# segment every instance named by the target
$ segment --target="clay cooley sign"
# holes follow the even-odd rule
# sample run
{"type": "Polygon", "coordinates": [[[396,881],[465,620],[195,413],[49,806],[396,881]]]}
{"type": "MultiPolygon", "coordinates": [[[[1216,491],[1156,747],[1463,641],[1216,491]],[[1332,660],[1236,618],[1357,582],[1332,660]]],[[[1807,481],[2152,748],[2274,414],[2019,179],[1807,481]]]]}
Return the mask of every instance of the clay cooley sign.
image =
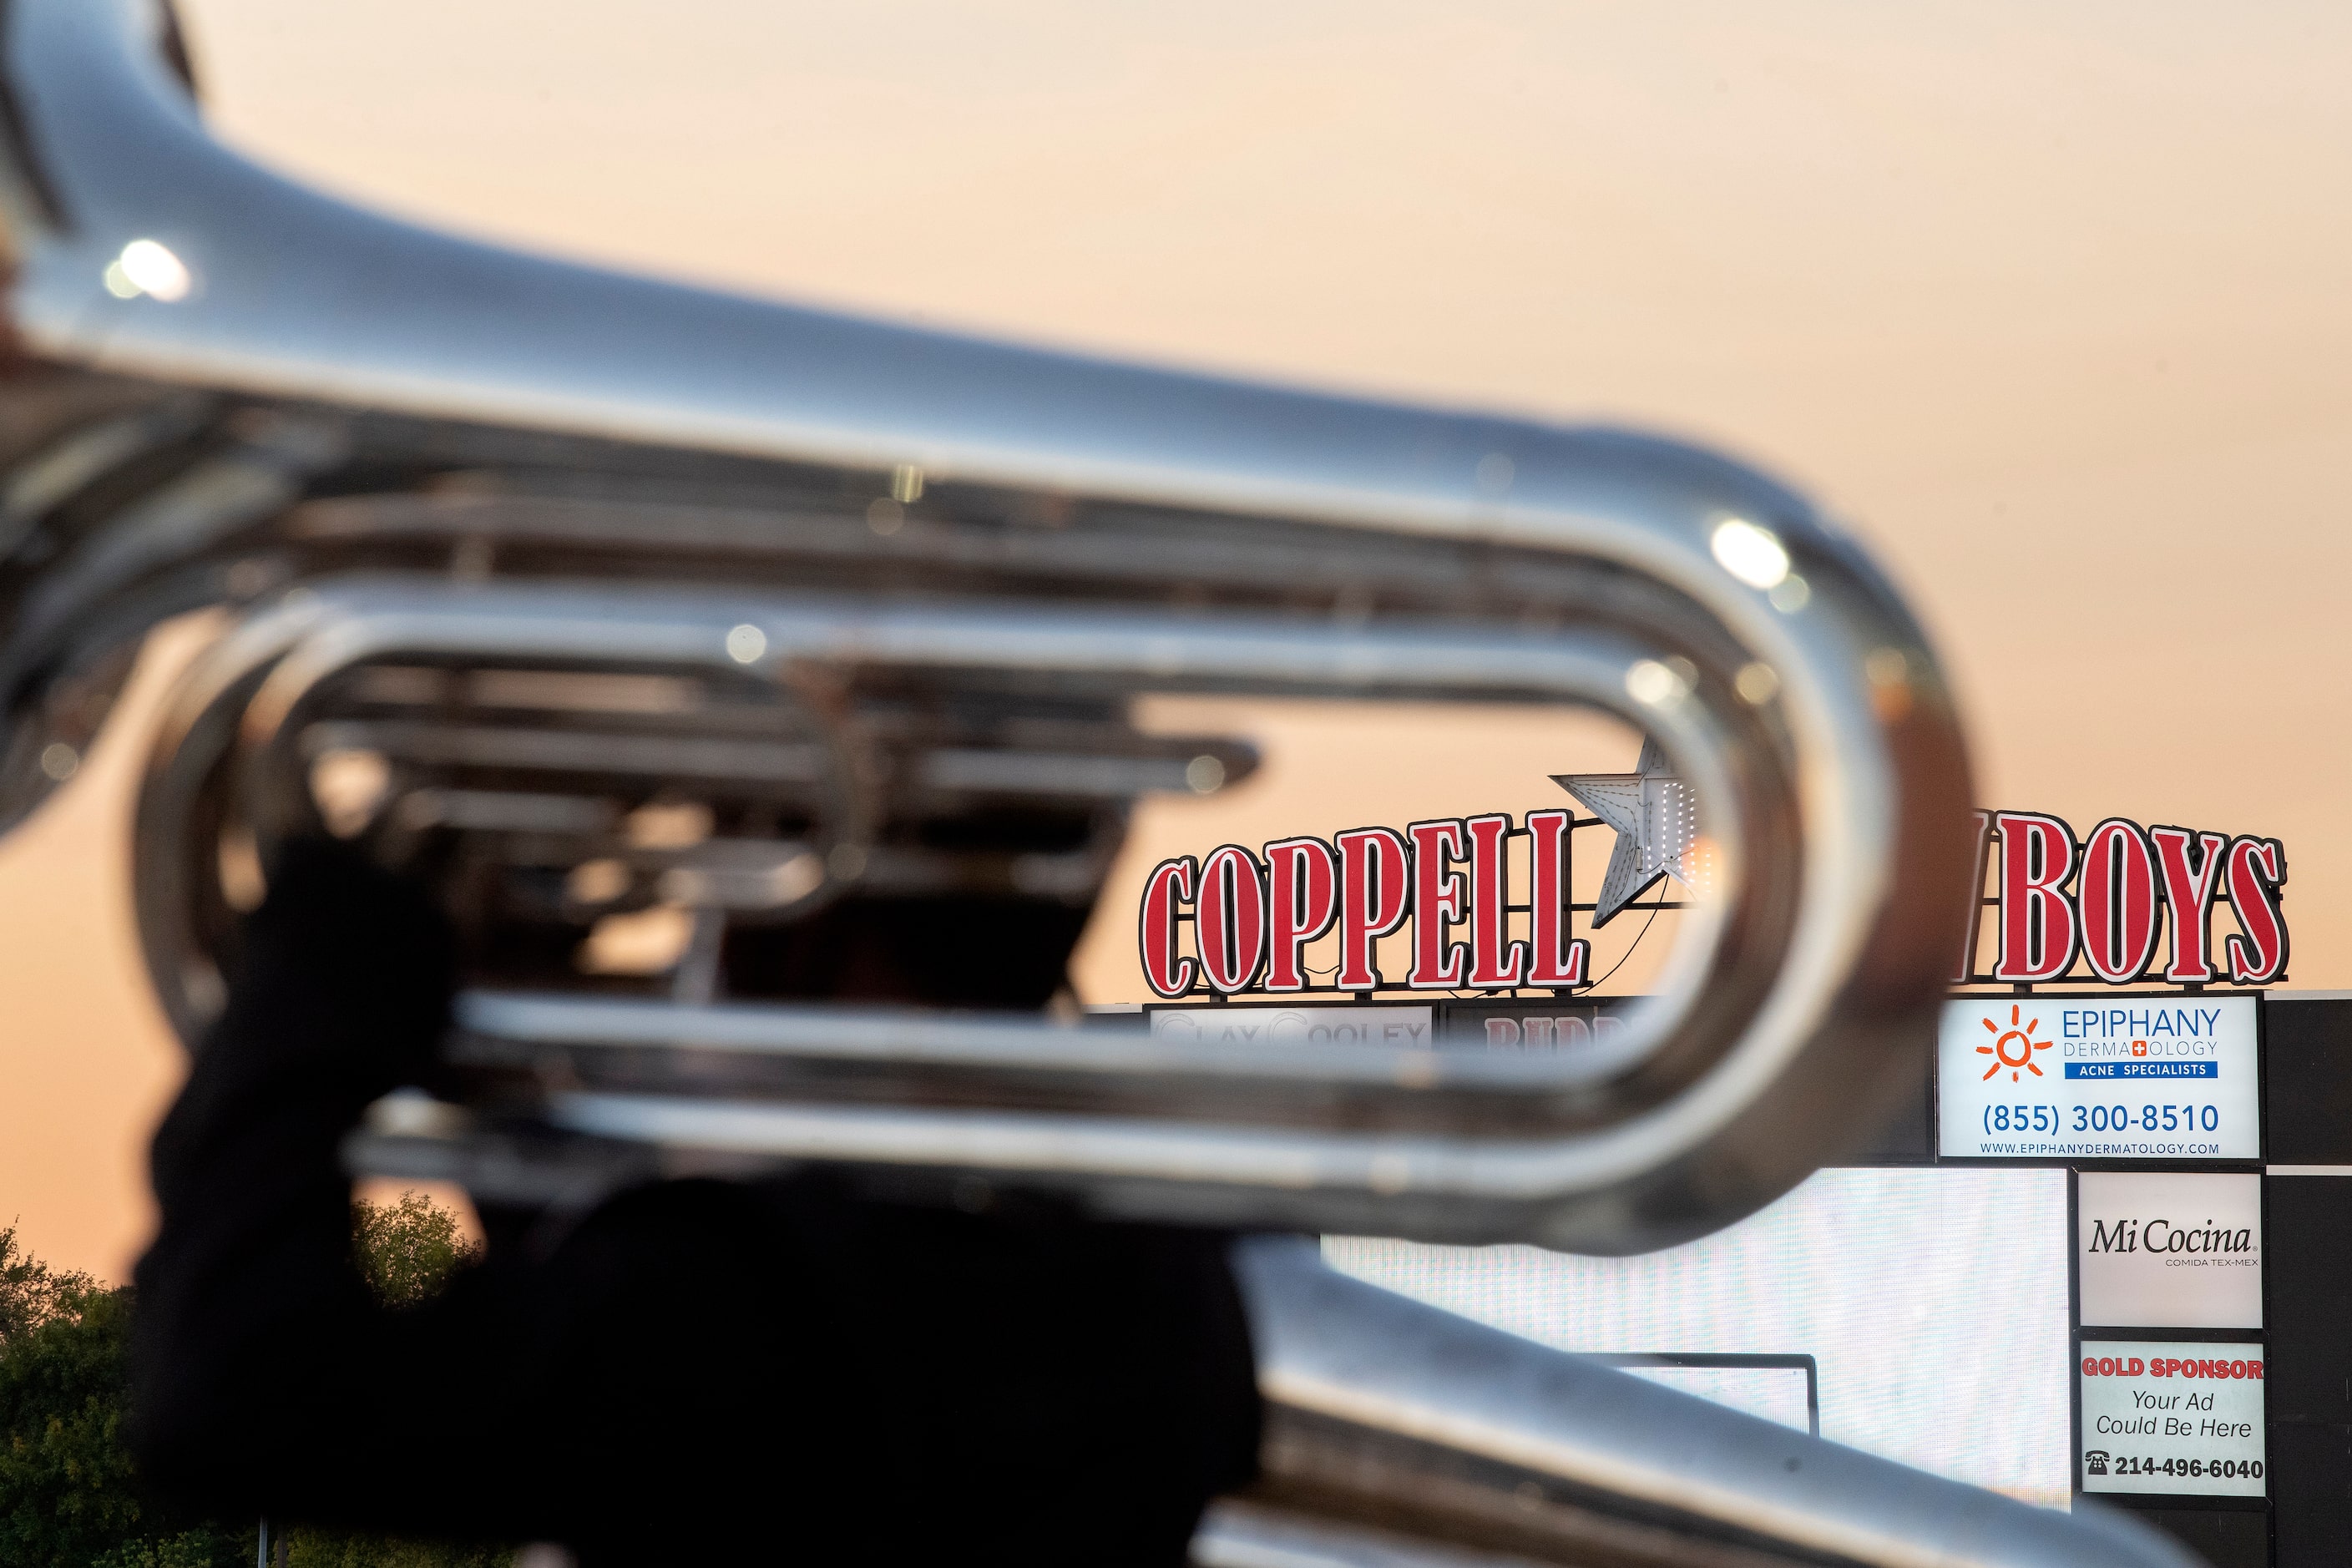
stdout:
{"type": "Polygon", "coordinates": [[[2180,984],[2271,984],[2284,978],[2290,943],[2282,905],[2287,873],[2286,854],[2278,840],[2105,818],[2079,842],[2066,822],[2048,814],[2006,810],[1976,813],[1978,886],[1989,859],[1998,874],[1997,950],[1990,971],[1977,973],[1979,914],[1972,910],[1953,976],[1956,983],[2038,984],[2060,980],[2082,966],[2089,978],[2117,986],[2153,979],[2180,984]],[[2227,900],[2241,929],[2216,952],[2210,931],[2214,905],[2227,900]]]}
{"type": "Polygon", "coordinates": [[[1348,1044],[1423,1049],[1434,1046],[1433,1007],[1423,1005],[1263,1007],[1192,1007],[1160,1010],[1150,1014],[1150,1031],[1153,1037],[1246,1044],[1267,1043],[1348,1044]]]}

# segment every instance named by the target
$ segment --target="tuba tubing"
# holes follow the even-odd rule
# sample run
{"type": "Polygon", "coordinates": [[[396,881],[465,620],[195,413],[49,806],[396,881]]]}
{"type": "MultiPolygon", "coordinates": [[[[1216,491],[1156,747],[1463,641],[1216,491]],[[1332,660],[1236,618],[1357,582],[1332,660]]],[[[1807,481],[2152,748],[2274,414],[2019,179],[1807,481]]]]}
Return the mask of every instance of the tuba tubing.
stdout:
{"type": "Polygon", "coordinates": [[[180,689],[152,752],[135,854],[142,936],[166,1013],[193,1038],[217,1001],[238,900],[285,835],[336,829],[318,786],[325,762],[373,758],[397,794],[355,829],[380,853],[435,877],[480,956],[449,1052],[474,1086],[465,1104],[394,1108],[352,1150],[367,1167],[544,1193],[668,1172],[842,1163],[941,1197],[999,1186],[1050,1189],[1108,1214],[1633,1251],[1700,1234],[1753,1209],[1859,1142],[1917,1085],[1971,867],[1967,759],[1949,694],[1918,626],[1863,554],[1793,490],[1722,456],[1657,437],[1322,395],[918,331],[606,273],[433,234],[319,195],[245,161],[205,131],[161,12],[141,0],[18,0],[5,11],[0,184],[12,262],[4,300],[23,375],[0,444],[0,818],[21,819],[87,751],[143,634],[183,611],[226,607],[235,624],[180,689]],[[937,1009],[856,1009],[730,995],[726,944],[869,898],[992,898],[1073,932],[1101,887],[1132,802],[1202,756],[1231,782],[1252,757],[1223,737],[1165,743],[1128,725],[1132,702],[1161,693],[1588,706],[1639,728],[1690,782],[1726,868],[1722,898],[1687,921],[1658,1004],[1591,1064],[1447,1053],[1254,1054],[937,1009]],[[542,961],[598,880],[691,913],[693,934],[667,994],[584,984],[542,961]],[[661,786],[723,827],[690,846],[626,837],[661,786]],[[1053,833],[981,843],[1013,800],[1053,833]],[[1766,561],[1725,551],[1727,527],[1766,543],[1766,561]]]}
{"type": "MultiPolygon", "coordinates": [[[[835,1165],[877,1190],[970,1206],[1037,1191],[1108,1215],[1637,1252],[1704,1233],[1753,1210],[1859,1142],[1918,1085],[1973,863],[1968,762],[1948,690],[1916,624],[1863,554],[1791,489],[1713,452],[1643,435],[1336,397],[924,331],[616,275],[434,234],[314,194],[227,151],[205,130],[169,12],[145,0],[15,0],[0,10],[0,292],[14,373],[0,392],[0,825],[19,822],[79,766],[149,631],[191,610],[218,618],[152,736],[134,831],[135,909],[158,998],[192,1045],[215,1012],[276,844],[338,833],[431,884],[459,931],[468,983],[444,1051],[453,1098],[391,1095],[345,1146],[355,1171],[462,1181],[479,1198],[571,1212],[628,1182],[835,1165]],[[930,994],[930,962],[907,964],[878,1005],[743,992],[731,954],[886,902],[907,920],[977,908],[1021,938],[1042,996],[1099,894],[1138,799],[1245,779],[1255,753],[1234,737],[1144,733],[1133,706],[1166,694],[1596,709],[1639,729],[1689,784],[1723,867],[1721,895],[1686,918],[1656,1005],[1589,1055],[1226,1047],[930,994]],[[663,979],[582,973],[573,953],[598,912],[683,916],[687,941],[663,979]]],[[[1192,1548],[1202,1564],[1477,1563],[2171,1564],[2179,1555],[2117,1520],[2050,1515],[1718,1410],[1339,1277],[1303,1243],[1266,1236],[1236,1255],[1271,1415],[1263,1484],[1214,1508],[1192,1548]]]]}
{"type": "Polygon", "coordinates": [[[2186,1568],[2194,1559],[2177,1544],[2095,1501],[2077,1500],[2073,1515],[2032,1506],[1716,1405],[1369,1285],[1328,1268],[1309,1241],[1265,1236],[1240,1243],[1236,1254],[1268,1409],[1263,1479],[1245,1495],[1213,1505],[1192,1550],[1202,1568],[1293,1561],[1358,1564],[1675,1564],[1867,1563],[1887,1568],[2186,1568]]]}

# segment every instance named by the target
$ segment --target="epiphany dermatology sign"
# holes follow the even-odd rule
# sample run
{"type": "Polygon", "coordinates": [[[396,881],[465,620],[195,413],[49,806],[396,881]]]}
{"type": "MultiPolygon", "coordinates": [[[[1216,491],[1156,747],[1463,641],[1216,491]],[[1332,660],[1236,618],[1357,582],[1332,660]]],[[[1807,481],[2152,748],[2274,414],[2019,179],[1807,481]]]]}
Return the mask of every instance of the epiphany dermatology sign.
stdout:
{"type": "Polygon", "coordinates": [[[1978,996],[1948,1000],[1941,1021],[1938,1071],[1939,1152],[1946,1157],[2251,1162],[2260,1158],[2254,997],[2134,994],[2102,996],[1978,996]]]}

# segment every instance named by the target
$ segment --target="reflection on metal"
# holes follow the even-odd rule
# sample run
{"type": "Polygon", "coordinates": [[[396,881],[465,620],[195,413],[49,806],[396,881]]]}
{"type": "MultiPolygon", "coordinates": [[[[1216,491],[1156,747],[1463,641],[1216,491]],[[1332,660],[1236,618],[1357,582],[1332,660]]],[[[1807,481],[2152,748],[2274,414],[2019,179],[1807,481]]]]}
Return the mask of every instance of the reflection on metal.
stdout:
{"type": "Polygon", "coordinates": [[[1194,1568],[1508,1568],[1528,1559],[1431,1542],[1350,1522],[1307,1517],[1237,1500],[1223,1500],[1212,1504],[1192,1541],[1189,1559],[1194,1568]]]}
{"type": "Polygon", "coordinates": [[[1854,1563],[1909,1568],[2185,1568],[2195,1560],[2154,1532],[2092,1504],[2068,1516],[1936,1477],[1685,1395],[1349,1279],[1324,1267],[1312,1243],[1268,1237],[1241,1244],[1238,1258],[1270,1414],[1263,1479],[1249,1497],[1213,1511],[1193,1548],[1202,1567],[1320,1563],[1362,1568],[1516,1563],[1716,1565],[1854,1563]]]}
{"type": "MultiPolygon", "coordinates": [[[[1916,626],[1857,552],[1786,487],[1708,452],[1646,437],[1308,395],[906,330],[562,265],[425,232],[320,196],[242,160],[207,134],[144,0],[16,0],[5,11],[5,305],[19,368],[0,395],[0,819],[16,820],[77,770],[146,630],[171,614],[227,605],[237,618],[175,697],[152,751],[137,826],[139,920],[165,1008],[192,1035],[210,1014],[275,844],[327,830],[433,878],[467,937],[468,1110],[460,1136],[382,1140],[374,1154],[534,1177],[838,1160],[946,1192],[971,1181],[1048,1186],[1108,1212],[1633,1250],[1697,1234],[1753,1209],[1861,1139],[1916,1080],[1968,874],[1967,768],[1947,694],[1916,626]],[[1230,1051],[1003,1018],[797,1005],[832,975],[767,990],[747,959],[887,906],[1060,954],[1085,922],[1139,796],[1232,789],[1256,761],[1241,740],[1144,733],[1135,704],[1159,694],[1598,708],[1643,732],[1704,834],[1713,879],[1606,1070],[1509,1053],[1230,1051]]],[[[958,936],[911,942],[900,978],[859,994],[914,999],[958,936]]]]}

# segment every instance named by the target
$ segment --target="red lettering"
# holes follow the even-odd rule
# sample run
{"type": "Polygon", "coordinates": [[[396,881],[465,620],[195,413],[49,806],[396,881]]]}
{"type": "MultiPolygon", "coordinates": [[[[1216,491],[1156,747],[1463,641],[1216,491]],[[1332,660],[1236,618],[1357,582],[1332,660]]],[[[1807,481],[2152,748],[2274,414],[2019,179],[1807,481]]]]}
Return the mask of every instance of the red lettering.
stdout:
{"type": "Polygon", "coordinates": [[[1414,963],[1407,982],[1412,988],[1449,988],[1462,986],[1466,952],[1465,945],[1446,940],[1448,923],[1461,923],[1465,916],[1464,874],[1447,869],[1447,861],[1463,859],[1465,839],[1465,826],[1460,820],[1437,820],[1412,824],[1407,831],[1412,848],[1414,931],[1414,963]]]}
{"type": "Polygon", "coordinates": [[[1568,901],[1570,812],[1553,810],[1528,813],[1525,821],[1530,838],[1530,965],[1527,984],[1564,989],[1586,984],[1591,943],[1586,939],[1563,940],[1569,928],[1568,901]]]}
{"type": "Polygon", "coordinates": [[[1158,995],[1168,998],[1181,996],[1192,988],[1196,966],[1192,959],[1178,957],[1176,926],[1179,903],[1191,901],[1195,885],[1195,861],[1187,857],[1164,861],[1155,868],[1146,884],[1139,928],[1141,964],[1148,984],[1158,995]]]}
{"type": "Polygon", "coordinates": [[[2121,984],[2140,979],[2154,956],[2158,927],[2158,900],[2154,852],[2137,824],[2112,817],[2101,823],[2084,843],[2078,896],[2083,957],[2100,980],[2121,984]]]}
{"type": "Polygon", "coordinates": [[[1470,838],[1471,970],[1467,983],[1475,988],[1516,988],[1525,984],[1528,944],[1507,939],[1508,881],[1505,846],[1510,821],[1507,814],[1471,817],[1466,824],[1470,838]]]}
{"type": "Polygon", "coordinates": [[[1264,852],[1267,869],[1271,930],[1265,988],[1270,992],[1298,992],[1305,988],[1306,979],[1301,967],[1301,951],[1306,944],[1322,936],[1333,925],[1338,910],[1336,858],[1330,847],[1318,838],[1304,837],[1269,843],[1264,852]]]}
{"type": "Polygon", "coordinates": [[[2129,1359],[2126,1374],[2134,1376],[2141,1375],[2145,1370],[2144,1363],[2141,1358],[2134,1357],[2129,1359]]]}
{"type": "Polygon", "coordinates": [[[1343,989],[1370,990],[1382,984],[1382,977],[1374,961],[1377,940],[1396,931],[1404,920],[1408,907],[1407,851],[1403,839],[1388,828],[1362,828],[1338,835],[1341,862],[1340,926],[1341,966],[1336,984],[1343,989]]]}
{"type": "Polygon", "coordinates": [[[1973,971],[1982,917],[1983,887],[1989,847],[1990,819],[1988,812],[1977,811],[1972,814],[1975,828],[1974,874],[1959,952],[1951,978],[1955,984],[1967,984],[1975,978],[1973,971]]]}
{"type": "Polygon", "coordinates": [[[2220,886],[2225,840],[2221,835],[2203,832],[2193,834],[2185,828],[2158,826],[2147,832],[2156,849],[2170,915],[2171,951],[2164,979],[2177,984],[2208,984],[2218,977],[2210,961],[2210,912],[2220,886]]]}
{"type": "Polygon", "coordinates": [[[2029,983],[2052,980],[2064,973],[2074,961],[2077,938],[2077,919],[2063,888],[2075,867],[2076,852],[2070,828],[2059,818],[2032,813],[2000,812],[1995,819],[2002,847],[2000,905],[2000,954],[1992,977],[2002,982],[2029,983]]]}
{"type": "Polygon", "coordinates": [[[1246,989],[1264,959],[1266,942],[1265,893],[1262,871],[1254,856],[1239,846],[1224,845],[1202,861],[1195,920],[1196,942],[1202,972],[1215,990],[1229,994],[1246,989]]]}
{"type": "Polygon", "coordinates": [[[2282,976],[2287,961],[2288,937],[2281,911],[2280,890],[2287,878],[2284,852],[2279,841],[2240,837],[2231,845],[2226,859],[2231,907],[2242,933],[2230,936],[2224,945],[2225,958],[2232,984],[2267,984],[2282,976]]]}

